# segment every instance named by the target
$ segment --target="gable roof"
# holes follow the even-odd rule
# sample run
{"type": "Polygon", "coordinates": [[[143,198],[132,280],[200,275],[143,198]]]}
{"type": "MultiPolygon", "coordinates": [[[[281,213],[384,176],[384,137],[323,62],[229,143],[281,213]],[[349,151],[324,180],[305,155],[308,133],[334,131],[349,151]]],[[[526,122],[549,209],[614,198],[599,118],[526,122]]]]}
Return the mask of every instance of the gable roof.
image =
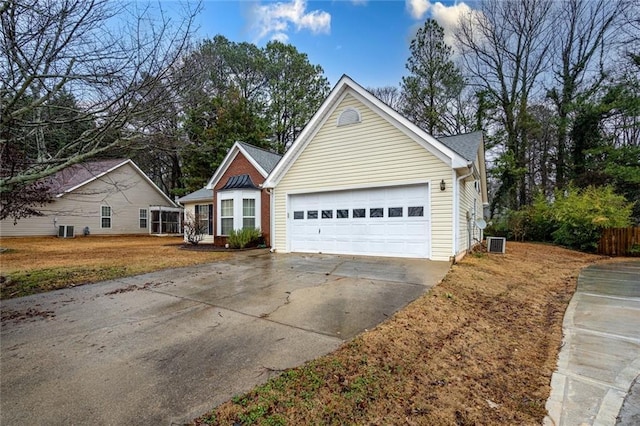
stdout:
{"type": "Polygon", "coordinates": [[[94,180],[114,169],[124,164],[128,160],[124,159],[109,159],[105,160],[99,160],[76,164],[69,166],[59,171],[47,178],[47,183],[54,194],[58,197],[94,180]]]}
{"type": "Polygon", "coordinates": [[[322,127],[348,93],[371,109],[417,143],[453,168],[466,168],[470,166],[469,161],[457,152],[416,125],[358,84],[347,75],[343,75],[331,92],[278,164],[262,186],[267,187],[274,187],[286,173],[316,134],[322,127]]]}
{"type": "Polygon", "coordinates": [[[281,155],[249,144],[244,142],[235,142],[205,187],[208,189],[213,189],[238,154],[241,153],[265,179],[276,166],[282,157],[281,155]]]}
{"type": "Polygon", "coordinates": [[[184,204],[184,203],[194,201],[202,201],[204,200],[213,202],[213,190],[209,189],[205,187],[179,198],[177,201],[184,204]]]}
{"type": "Polygon", "coordinates": [[[479,177],[481,182],[482,196],[483,204],[488,206],[488,190],[486,186],[487,179],[486,174],[486,165],[484,159],[484,131],[477,131],[469,133],[444,137],[439,137],[440,141],[474,164],[474,169],[479,177]],[[478,163],[475,162],[479,159],[478,163]]]}
{"type": "Polygon", "coordinates": [[[282,157],[282,155],[260,148],[254,146],[244,142],[238,142],[239,145],[243,147],[246,151],[268,174],[273,170],[282,157]]]}
{"type": "Polygon", "coordinates": [[[51,190],[57,199],[100,178],[125,165],[129,164],[140,176],[172,206],[177,207],[176,203],[172,200],[152,182],[145,173],[130,159],[108,159],[86,162],[72,165],[54,174],[46,180],[51,190]]]}
{"type": "Polygon", "coordinates": [[[475,161],[478,154],[478,150],[483,139],[483,131],[477,131],[469,133],[443,137],[438,138],[441,142],[456,152],[468,161],[475,161]]]}

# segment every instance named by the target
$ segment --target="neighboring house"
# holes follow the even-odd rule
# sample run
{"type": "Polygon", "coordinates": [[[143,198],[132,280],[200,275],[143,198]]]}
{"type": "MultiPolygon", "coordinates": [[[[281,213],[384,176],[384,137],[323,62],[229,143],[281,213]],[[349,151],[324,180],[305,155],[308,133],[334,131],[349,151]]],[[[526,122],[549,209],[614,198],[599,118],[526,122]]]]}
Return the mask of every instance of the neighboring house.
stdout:
{"type": "Polygon", "coordinates": [[[18,220],[15,226],[12,219],[7,219],[0,222],[0,232],[3,237],[18,236],[49,236],[71,234],[71,226],[75,235],[81,235],[88,232],[92,235],[158,234],[179,234],[181,230],[181,208],[168,197],[129,159],[110,159],[77,164],[66,168],[46,179],[53,196],[53,201],[41,207],[40,211],[44,216],[34,216],[18,220]]]}
{"type": "Polygon", "coordinates": [[[306,252],[426,258],[437,260],[449,260],[466,252],[479,236],[476,220],[482,218],[483,206],[488,203],[482,132],[437,139],[415,125],[349,78],[344,75],[262,186],[272,190],[272,247],[279,252],[306,252]]]}
{"type": "Polygon", "coordinates": [[[281,158],[281,155],[241,142],[236,142],[230,149],[222,162],[209,181],[206,187],[179,199],[185,206],[185,215],[192,213],[202,220],[209,220],[209,235],[205,236],[202,242],[212,242],[216,245],[223,246],[226,242],[230,231],[248,227],[261,229],[267,247],[271,244],[270,231],[270,195],[262,188],[262,184],[281,158]]]}

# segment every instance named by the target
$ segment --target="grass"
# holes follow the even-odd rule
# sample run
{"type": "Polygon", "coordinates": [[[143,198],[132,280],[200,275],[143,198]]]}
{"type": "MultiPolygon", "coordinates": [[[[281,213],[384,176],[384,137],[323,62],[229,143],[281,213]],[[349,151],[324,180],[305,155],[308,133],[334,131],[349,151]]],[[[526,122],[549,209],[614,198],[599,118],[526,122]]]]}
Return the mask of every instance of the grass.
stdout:
{"type": "Polygon", "coordinates": [[[123,277],[175,267],[179,267],[214,261],[226,257],[226,253],[199,251],[178,250],[178,246],[183,242],[181,237],[128,236],[124,237],[111,237],[92,236],[69,239],[61,239],[54,237],[22,238],[0,238],[0,245],[4,250],[0,255],[0,299],[18,297],[63,288],[123,277]]]}
{"type": "Polygon", "coordinates": [[[290,425],[398,424],[417,425],[490,425],[501,424],[540,425],[546,413],[545,406],[550,390],[550,378],[555,369],[562,336],[561,325],[565,310],[574,291],[580,269],[603,258],[551,246],[508,242],[506,255],[473,254],[454,266],[442,283],[373,330],[360,335],[333,353],[290,370],[247,393],[236,397],[194,421],[195,424],[290,425]]]}

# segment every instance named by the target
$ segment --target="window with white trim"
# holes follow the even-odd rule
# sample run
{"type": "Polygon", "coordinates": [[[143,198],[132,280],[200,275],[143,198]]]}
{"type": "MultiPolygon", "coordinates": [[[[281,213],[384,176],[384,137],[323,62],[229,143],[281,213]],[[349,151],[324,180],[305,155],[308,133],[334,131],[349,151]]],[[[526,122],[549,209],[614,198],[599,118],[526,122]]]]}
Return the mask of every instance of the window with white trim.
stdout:
{"type": "Polygon", "coordinates": [[[110,206],[101,206],[101,228],[111,228],[112,223],[111,222],[112,211],[110,206]]]}
{"type": "Polygon", "coordinates": [[[143,209],[139,209],[139,228],[143,229],[147,229],[148,225],[148,213],[147,209],[141,208],[143,209]]]}
{"type": "Polygon", "coordinates": [[[213,235],[213,226],[212,222],[213,204],[207,204],[203,205],[195,205],[195,217],[199,224],[203,226],[198,228],[202,230],[208,235],[213,235]]]}
{"type": "Polygon", "coordinates": [[[227,199],[225,200],[221,200],[221,212],[220,216],[221,218],[221,222],[220,235],[228,235],[234,229],[234,225],[233,221],[234,217],[234,199],[227,199]]]}
{"type": "Polygon", "coordinates": [[[261,221],[261,191],[256,189],[237,189],[233,190],[225,190],[217,192],[217,235],[222,236],[228,236],[231,230],[237,230],[245,228],[254,228],[259,229],[261,221]]]}
{"type": "Polygon", "coordinates": [[[244,198],[243,201],[243,228],[250,228],[252,229],[256,227],[255,214],[256,214],[255,209],[255,199],[248,199],[244,198]]]}

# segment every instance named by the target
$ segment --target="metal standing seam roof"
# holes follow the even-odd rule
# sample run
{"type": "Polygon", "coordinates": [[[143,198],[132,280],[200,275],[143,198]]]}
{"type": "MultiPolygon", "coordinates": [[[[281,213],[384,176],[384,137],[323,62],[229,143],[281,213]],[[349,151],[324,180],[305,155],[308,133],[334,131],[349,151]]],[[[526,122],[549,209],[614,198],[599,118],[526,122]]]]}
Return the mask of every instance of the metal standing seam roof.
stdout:
{"type": "Polygon", "coordinates": [[[478,154],[478,148],[479,148],[483,138],[483,131],[477,131],[476,132],[437,138],[439,141],[449,148],[454,151],[468,161],[475,161],[478,154]]]}
{"type": "Polygon", "coordinates": [[[271,173],[271,172],[275,167],[282,157],[282,155],[260,148],[254,146],[244,142],[238,142],[247,152],[267,173],[271,173]]]}
{"type": "Polygon", "coordinates": [[[247,173],[242,175],[238,175],[230,177],[227,182],[220,190],[239,189],[259,189],[253,182],[251,178],[247,173]]]}

